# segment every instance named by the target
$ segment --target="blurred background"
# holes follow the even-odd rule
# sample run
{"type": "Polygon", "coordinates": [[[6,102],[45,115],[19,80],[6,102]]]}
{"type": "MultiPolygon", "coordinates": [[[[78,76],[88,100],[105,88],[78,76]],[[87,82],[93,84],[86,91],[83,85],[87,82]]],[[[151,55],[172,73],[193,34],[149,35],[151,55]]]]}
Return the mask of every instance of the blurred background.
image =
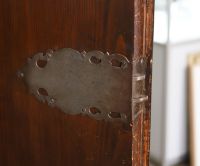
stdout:
{"type": "Polygon", "coordinates": [[[153,73],[152,100],[152,117],[151,140],[151,162],[155,165],[165,166],[182,165],[191,165],[189,161],[191,156],[190,149],[191,134],[190,136],[191,123],[189,120],[189,106],[188,79],[188,57],[191,55],[200,53],[200,0],[155,0],[155,14],[154,37],[153,73]]]}

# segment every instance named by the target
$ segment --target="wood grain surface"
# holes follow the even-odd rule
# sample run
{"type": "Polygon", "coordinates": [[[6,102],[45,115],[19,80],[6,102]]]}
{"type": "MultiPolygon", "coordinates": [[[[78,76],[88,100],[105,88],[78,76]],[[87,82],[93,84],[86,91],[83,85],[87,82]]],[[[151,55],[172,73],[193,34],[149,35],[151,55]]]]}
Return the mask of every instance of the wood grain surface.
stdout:
{"type": "MultiPolygon", "coordinates": [[[[133,127],[125,127],[110,122],[96,121],[87,117],[67,115],[56,108],[50,108],[46,104],[38,102],[27,90],[23,84],[16,78],[16,72],[26,63],[27,58],[38,52],[66,47],[72,48],[81,51],[99,50],[105,52],[125,54],[129,60],[142,56],[147,56],[151,58],[152,52],[153,0],[142,1],[140,0],[0,0],[0,73],[1,77],[0,82],[0,165],[4,166],[114,166],[123,165],[148,166],[149,146],[150,118],[150,99],[147,104],[145,113],[141,111],[140,115],[133,123],[133,127]]],[[[149,67],[147,81],[147,89],[150,97],[151,91],[151,69],[149,62],[149,67]]]]}

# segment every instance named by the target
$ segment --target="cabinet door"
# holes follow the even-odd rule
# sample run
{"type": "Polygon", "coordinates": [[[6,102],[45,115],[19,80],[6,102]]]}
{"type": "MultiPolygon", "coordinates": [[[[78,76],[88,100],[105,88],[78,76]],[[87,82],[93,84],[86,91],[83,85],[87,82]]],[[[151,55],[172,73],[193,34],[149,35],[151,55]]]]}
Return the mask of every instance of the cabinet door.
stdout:
{"type": "MultiPolygon", "coordinates": [[[[0,93],[0,166],[7,166],[101,166],[128,165],[143,166],[148,165],[149,147],[150,119],[151,77],[151,70],[150,63],[152,54],[153,0],[144,1],[136,0],[0,0],[0,93]],[[89,52],[95,50],[111,54],[116,53],[121,54],[127,58],[130,62],[141,57],[146,57],[147,61],[145,84],[146,91],[148,95],[148,100],[145,104],[145,109],[137,110],[137,116],[131,117],[131,121],[129,125],[105,120],[97,120],[88,116],[67,114],[56,107],[49,107],[47,103],[40,102],[34,96],[30,94],[28,89],[18,77],[16,73],[23,65],[27,63],[27,59],[39,52],[46,52],[49,48],[55,51],[62,48],[70,48],[80,52],[89,52]]],[[[130,95],[130,114],[132,115],[135,109],[132,107],[132,95],[130,95]]],[[[133,82],[132,77],[130,76],[130,84],[133,82]]],[[[113,101],[119,97],[116,95],[113,101]]],[[[129,88],[130,93],[133,88],[129,88]]]]}

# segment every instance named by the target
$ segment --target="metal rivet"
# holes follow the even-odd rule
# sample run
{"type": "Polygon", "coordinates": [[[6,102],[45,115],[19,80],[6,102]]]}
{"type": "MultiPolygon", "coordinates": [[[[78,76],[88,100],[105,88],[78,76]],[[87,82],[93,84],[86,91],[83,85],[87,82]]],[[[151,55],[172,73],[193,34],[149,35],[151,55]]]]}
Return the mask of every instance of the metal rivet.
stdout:
{"type": "Polygon", "coordinates": [[[19,78],[23,78],[24,77],[24,73],[23,73],[19,71],[17,74],[19,78]]]}
{"type": "Polygon", "coordinates": [[[55,103],[55,99],[51,98],[49,102],[49,104],[54,104],[55,103]]]}
{"type": "Polygon", "coordinates": [[[46,55],[47,57],[51,57],[53,55],[51,53],[47,53],[46,55]]]}
{"type": "Polygon", "coordinates": [[[151,58],[150,63],[152,66],[153,61],[151,58]]]}

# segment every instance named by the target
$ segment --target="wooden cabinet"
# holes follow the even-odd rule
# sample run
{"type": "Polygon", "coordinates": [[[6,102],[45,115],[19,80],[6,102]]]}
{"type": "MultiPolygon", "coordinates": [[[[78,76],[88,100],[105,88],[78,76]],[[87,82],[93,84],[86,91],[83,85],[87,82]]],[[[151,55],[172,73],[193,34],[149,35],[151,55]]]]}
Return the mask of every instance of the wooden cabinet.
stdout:
{"type": "MultiPolygon", "coordinates": [[[[0,92],[0,166],[64,166],[101,166],[128,165],[143,166],[148,165],[149,153],[150,117],[151,81],[151,68],[153,20],[153,0],[144,1],[136,0],[46,0],[0,0],[0,92]],[[38,101],[34,96],[29,93],[27,88],[18,78],[16,74],[19,69],[27,62],[27,58],[29,58],[38,52],[45,52],[49,49],[57,50],[61,48],[71,48],[80,52],[87,51],[98,50],[102,52],[117,53],[122,54],[127,57],[130,62],[141,57],[146,57],[148,63],[146,72],[145,85],[148,98],[144,110],[139,110],[136,117],[132,118],[132,123],[128,126],[112,122],[101,120],[98,121],[89,117],[80,115],[70,115],[63,112],[56,108],[51,108],[46,104],[38,101]]],[[[133,110],[130,101],[130,114],[133,110]]]]}

